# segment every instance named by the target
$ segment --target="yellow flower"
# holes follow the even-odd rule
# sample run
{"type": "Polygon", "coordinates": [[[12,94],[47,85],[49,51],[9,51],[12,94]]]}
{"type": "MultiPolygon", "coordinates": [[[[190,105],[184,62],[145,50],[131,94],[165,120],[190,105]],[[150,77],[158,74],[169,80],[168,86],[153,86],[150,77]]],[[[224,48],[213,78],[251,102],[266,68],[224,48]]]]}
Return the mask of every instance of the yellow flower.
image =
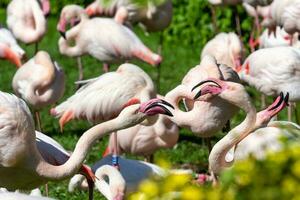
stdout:
{"type": "Polygon", "coordinates": [[[132,193],[129,197],[129,200],[149,200],[149,199],[144,193],[138,192],[133,194],[132,193]]]}
{"type": "Polygon", "coordinates": [[[300,160],[299,160],[293,164],[291,170],[292,168],[292,172],[296,177],[300,178],[300,160]]]}
{"type": "Polygon", "coordinates": [[[203,198],[202,192],[201,192],[200,188],[194,187],[196,186],[188,186],[186,187],[185,187],[182,193],[182,200],[202,200],[203,198]]]}
{"type": "Polygon", "coordinates": [[[189,182],[191,182],[191,176],[183,174],[178,175],[172,174],[174,175],[170,175],[166,180],[163,187],[164,191],[176,191],[178,187],[179,188],[183,186],[189,182]]]}
{"type": "Polygon", "coordinates": [[[140,186],[140,191],[143,193],[147,194],[147,196],[153,197],[158,195],[159,191],[159,188],[157,184],[153,181],[149,180],[146,180],[142,182],[140,186]]]}

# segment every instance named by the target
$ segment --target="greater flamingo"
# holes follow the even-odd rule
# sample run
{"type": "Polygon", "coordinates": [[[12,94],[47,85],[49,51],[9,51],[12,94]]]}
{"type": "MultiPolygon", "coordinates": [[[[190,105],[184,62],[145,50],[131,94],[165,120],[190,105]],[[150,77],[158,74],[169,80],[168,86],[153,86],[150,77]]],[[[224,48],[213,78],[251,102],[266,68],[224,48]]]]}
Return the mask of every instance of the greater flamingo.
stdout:
{"type": "MultiPolygon", "coordinates": [[[[87,81],[88,83],[85,85],[72,96],[62,103],[51,110],[52,115],[60,117],[59,123],[62,131],[64,124],[73,119],[86,119],[91,122],[107,121],[108,120],[116,117],[129,101],[134,102],[142,101],[143,102],[155,97],[155,90],[154,85],[150,77],[141,69],[138,66],[126,63],[120,66],[116,72],[110,72],[102,75],[98,78],[87,81]]],[[[116,156],[118,154],[117,149],[117,136],[114,132],[115,146],[114,151],[116,156]]]]}
{"type": "Polygon", "coordinates": [[[272,31],[275,31],[276,26],[282,26],[286,32],[292,36],[295,33],[300,31],[300,25],[299,21],[300,15],[300,1],[298,0],[284,0],[286,1],[278,0],[274,0],[271,5],[267,8],[267,12],[268,14],[263,21],[262,24],[268,28],[272,31]]]}
{"type": "MultiPolygon", "coordinates": [[[[176,124],[171,121],[167,116],[160,115],[157,120],[153,125],[147,126],[140,124],[127,129],[124,129],[117,132],[117,146],[118,150],[117,150],[120,154],[125,153],[130,153],[134,155],[150,156],[159,149],[164,148],[172,148],[177,143],[179,136],[179,130],[176,124]]],[[[114,152],[112,152],[114,145],[114,139],[111,135],[107,149],[104,155],[114,152]]],[[[163,97],[158,94],[157,98],[163,99],[163,97]]]]}
{"type": "Polygon", "coordinates": [[[5,93],[0,93],[0,106],[1,104],[0,122],[2,125],[0,142],[2,143],[0,150],[2,152],[0,162],[0,187],[4,187],[9,190],[24,189],[26,190],[34,188],[49,181],[57,181],[65,179],[73,175],[79,171],[85,158],[89,151],[96,141],[109,133],[135,125],[156,114],[163,114],[172,115],[167,106],[171,105],[159,99],[153,99],[142,104],[128,106],[124,109],[117,118],[97,125],[85,132],[77,142],[74,152],[64,164],[56,166],[49,163],[43,158],[37,147],[35,139],[34,125],[32,117],[29,110],[24,101],[13,95],[5,93]]]}
{"type": "Polygon", "coordinates": [[[239,38],[235,33],[231,32],[229,33],[220,33],[217,35],[206,44],[202,50],[201,55],[201,59],[203,59],[205,55],[210,55],[214,57],[217,61],[218,64],[225,64],[230,67],[235,68],[240,66],[243,56],[243,47],[242,43],[239,38]]]}
{"type": "Polygon", "coordinates": [[[38,49],[38,43],[42,38],[45,34],[47,29],[47,25],[46,16],[48,16],[50,12],[50,4],[49,0],[12,0],[9,4],[7,8],[7,24],[9,28],[17,39],[27,44],[36,43],[36,53],[38,49]]]}
{"type": "Polygon", "coordinates": [[[210,101],[215,95],[220,96],[225,99],[242,107],[247,113],[247,117],[242,123],[233,129],[213,147],[213,149],[209,157],[209,167],[212,172],[212,177],[215,184],[217,179],[216,175],[220,173],[223,169],[231,166],[236,158],[241,159],[250,153],[254,153],[259,157],[263,156],[261,150],[268,147],[278,149],[279,144],[278,139],[279,136],[287,135],[283,129],[284,126],[296,130],[299,134],[300,128],[298,125],[288,122],[274,121],[269,123],[270,120],[288,104],[288,93],[284,98],[283,93],[277,98],[273,104],[266,109],[256,114],[255,108],[253,106],[248,95],[242,85],[231,82],[227,82],[211,78],[201,82],[194,87],[193,90],[202,85],[209,83],[209,84],[202,87],[199,92],[195,95],[195,99],[198,99],[206,101],[210,101]],[[274,131],[272,134],[268,135],[269,130],[274,131]],[[267,128],[259,129],[260,127],[264,127],[268,126],[267,128]],[[251,148],[248,147],[255,147],[255,151],[251,148]],[[251,133],[258,128],[258,131],[251,133]],[[265,133],[265,137],[261,135],[265,133]],[[235,150],[232,149],[236,146],[235,150]]]}
{"type": "Polygon", "coordinates": [[[168,102],[172,102],[172,105],[176,108],[173,112],[174,116],[170,119],[179,126],[188,128],[197,136],[206,138],[211,137],[223,128],[231,117],[238,111],[237,107],[231,104],[220,98],[215,98],[209,102],[197,101],[193,101],[193,97],[190,91],[195,84],[210,77],[238,82],[240,81],[238,76],[233,69],[222,64],[217,64],[217,61],[213,57],[209,56],[205,56],[199,65],[191,69],[182,80],[182,84],[178,86],[166,94],[165,98],[168,102]],[[184,100],[187,111],[182,111],[179,106],[179,101],[184,100]]]}
{"type": "MultiPolygon", "coordinates": [[[[64,37],[59,38],[59,49],[62,54],[73,57],[81,56],[85,54],[89,54],[106,64],[116,62],[127,60],[133,58],[138,58],[154,66],[160,64],[162,58],[158,55],[154,53],[140,41],[140,39],[128,28],[112,19],[106,18],[97,18],[89,19],[83,8],[76,5],[68,5],[62,10],[60,20],[57,28],[64,37]],[[74,21],[78,24],[76,25],[66,32],[66,25],[74,21]],[[75,41],[75,45],[70,47],[68,43],[73,40],[75,41]]],[[[105,72],[108,70],[108,66],[104,65],[105,72]]]]}
{"type": "Polygon", "coordinates": [[[16,40],[12,34],[9,30],[5,28],[0,26],[0,58],[9,60],[11,62],[17,66],[18,67],[20,67],[22,63],[21,64],[21,60],[25,55],[25,51],[18,45],[16,40]]]}
{"type": "Polygon", "coordinates": [[[170,0],[163,1],[160,5],[156,5],[152,2],[149,1],[147,5],[141,6],[137,5],[136,3],[131,0],[113,0],[108,3],[103,0],[96,0],[86,8],[86,11],[89,16],[100,15],[100,16],[117,17],[119,22],[123,23],[128,20],[131,24],[140,23],[147,29],[145,30],[150,32],[155,31],[161,31],[168,27],[171,22],[172,18],[172,1],[170,0]]]}
{"type": "MultiPolygon", "coordinates": [[[[290,102],[297,102],[300,100],[300,52],[297,48],[291,47],[275,47],[273,48],[261,49],[256,51],[249,55],[240,69],[238,69],[239,74],[240,78],[251,86],[255,87],[259,91],[268,96],[278,96],[281,92],[290,94],[290,102]]],[[[288,117],[290,122],[292,117],[292,113],[293,104],[288,108],[289,113],[288,117]]]]}
{"type": "Polygon", "coordinates": [[[37,123],[39,131],[41,131],[41,126],[39,114],[39,110],[44,107],[53,104],[59,100],[63,95],[65,87],[65,79],[63,70],[59,67],[57,63],[52,61],[48,53],[44,51],[39,51],[36,55],[21,67],[17,71],[14,76],[12,85],[14,90],[17,95],[25,100],[29,104],[33,107],[36,112],[37,123]]]}

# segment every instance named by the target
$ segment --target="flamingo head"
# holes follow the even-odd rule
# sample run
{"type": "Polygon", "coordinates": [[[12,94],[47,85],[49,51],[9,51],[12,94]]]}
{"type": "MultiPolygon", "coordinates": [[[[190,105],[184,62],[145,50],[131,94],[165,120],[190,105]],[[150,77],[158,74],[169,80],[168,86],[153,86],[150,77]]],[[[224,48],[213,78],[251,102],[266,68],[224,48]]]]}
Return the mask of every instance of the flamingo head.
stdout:
{"type": "Polygon", "coordinates": [[[228,46],[229,54],[231,61],[231,62],[235,69],[241,66],[241,64],[243,56],[244,48],[242,43],[239,37],[234,33],[229,33],[228,36],[228,46]]]}
{"type": "Polygon", "coordinates": [[[261,125],[264,125],[268,124],[272,117],[273,118],[275,116],[282,110],[287,106],[290,104],[288,104],[289,98],[289,93],[288,93],[284,96],[285,95],[281,92],[279,96],[276,99],[269,107],[264,110],[260,111],[257,115],[257,122],[255,122],[261,125]]]}
{"type": "Polygon", "coordinates": [[[174,107],[169,103],[161,99],[155,98],[148,101],[138,104],[131,105],[123,109],[119,115],[116,119],[121,123],[123,124],[124,128],[127,128],[133,125],[143,122],[144,125],[153,124],[153,121],[156,121],[157,114],[162,114],[170,116],[173,116],[169,109],[170,108],[174,109],[174,107]]]}
{"type": "Polygon", "coordinates": [[[14,64],[18,67],[20,67],[22,65],[21,61],[21,57],[24,55],[19,55],[17,52],[13,51],[13,49],[7,45],[1,43],[0,46],[0,58],[6,59],[10,61],[10,62],[14,64]]]}
{"type": "Polygon", "coordinates": [[[238,107],[248,109],[252,108],[252,106],[250,98],[243,85],[233,82],[220,80],[215,78],[209,78],[206,80],[202,81],[196,85],[192,88],[192,92],[198,88],[198,87],[202,87],[201,88],[196,94],[194,97],[194,100],[207,101],[208,101],[214,97],[217,96],[238,107]]]}
{"type": "Polygon", "coordinates": [[[59,21],[57,27],[57,29],[62,36],[62,37],[66,39],[66,35],[65,34],[67,26],[70,25],[70,27],[73,27],[80,23],[83,17],[87,17],[83,8],[79,6],[75,5],[68,5],[64,7],[61,13],[59,21]]]}

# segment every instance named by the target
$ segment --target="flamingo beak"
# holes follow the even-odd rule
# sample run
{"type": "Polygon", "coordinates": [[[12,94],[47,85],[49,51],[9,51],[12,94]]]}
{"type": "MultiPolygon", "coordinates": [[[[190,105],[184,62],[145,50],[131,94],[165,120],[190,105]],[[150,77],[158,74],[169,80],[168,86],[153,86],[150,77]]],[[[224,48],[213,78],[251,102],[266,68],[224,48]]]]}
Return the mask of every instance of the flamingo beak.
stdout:
{"type": "Polygon", "coordinates": [[[276,115],[287,106],[289,106],[289,102],[288,104],[289,98],[289,93],[288,93],[284,96],[282,92],[281,92],[279,97],[277,97],[273,104],[269,106],[266,110],[266,114],[271,118],[275,116],[276,115]]]}
{"type": "Polygon", "coordinates": [[[57,29],[63,38],[66,40],[66,33],[65,35],[67,22],[66,19],[63,17],[62,16],[57,26],[57,29]]]}
{"type": "Polygon", "coordinates": [[[95,15],[96,11],[95,13],[95,9],[94,9],[90,6],[89,6],[85,9],[85,13],[86,12],[88,16],[91,16],[95,15]]]}
{"type": "Polygon", "coordinates": [[[41,4],[43,13],[46,18],[49,17],[50,13],[50,1],[48,0],[42,0],[42,6],[41,4]]]}
{"type": "Polygon", "coordinates": [[[218,83],[218,81],[214,79],[209,79],[202,81],[193,87],[191,91],[193,92],[195,89],[202,85],[206,83],[214,83],[205,86],[194,96],[194,100],[198,99],[199,97],[209,93],[212,94],[217,94],[221,92],[223,88],[222,87],[220,83],[218,83]]]}
{"type": "Polygon", "coordinates": [[[173,115],[167,107],[174,109],[174,108],[175,107],[166,101],[161,99],[155,98],[157,99],[152,99],[149,101],[141,104],[140,108],[140,112],[147,114],[149,116],[150,116],[158,114],[163,114],[172,117],[173,115]]]}
{"type": "Polygon", "coordinates": [[[21,61],[20,57],[14,52],[13,52],[11,48],[7,47],[4,50],[4,58],[8,60],[17,66],[18,68],[21,67],[22,64],[21,61]]]}

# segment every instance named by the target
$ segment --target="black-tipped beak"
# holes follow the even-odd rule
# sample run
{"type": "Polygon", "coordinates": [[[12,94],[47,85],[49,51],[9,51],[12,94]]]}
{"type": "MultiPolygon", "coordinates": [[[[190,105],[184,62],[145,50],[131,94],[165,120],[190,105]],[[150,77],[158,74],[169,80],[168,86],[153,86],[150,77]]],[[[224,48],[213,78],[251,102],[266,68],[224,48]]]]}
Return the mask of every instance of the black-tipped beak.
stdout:
{"type": "Polygon", "coordinates": [[[284,97],[284,101],[288,107],[289,105],[289,92],[287,92],[286,96],[284,97]]]}
{"type": "Polygon", "coordinates": [[[155,102],[149,105],[145,110],[147,112],[149,110],[155,108],[153,107],[158,107],[162,109],[164,112],[165,113],[161,113],[164,114],[168,116],[173,117],[173,115],[170,111],[166,106],[170,107],[170,108],[174,109],[174,106],[167,102],[167,101],[159,99],[161,100],[159,102],[155,102]]]}
{"type": "Polygon", "coordinates": [[[60,35],[66,40],[66,36],[65,32],[59,31],[60,35]]]}
{"type": "Polygon", "coordinates": [[[49,12],[45,14],[45,17],[46,19],[49,18],[50,14],[50,12],[49,12]]]}
{"type": "Polygon", "coordinates": [[[194,96],[194,100],[198,99],[202,94],[200,89],[200,91],[194,96]]]}
{"type": "Polygon", "coordinates": [[[277,108],[281,105],[284,100],[284,96],[282,91],[280,94],[280,99],[277,104],[270,108],[269,111],[273,110],[277,108]]]}
{"type": "Polygon", "coordinates": [[[206,83],[210,82],[215,84],[220,88],[222,87],[216,82],[212,80],[204,80],[206,81],[202,81],[193,87],[191,91],[195,90],[196,88],[206,83]]]}

